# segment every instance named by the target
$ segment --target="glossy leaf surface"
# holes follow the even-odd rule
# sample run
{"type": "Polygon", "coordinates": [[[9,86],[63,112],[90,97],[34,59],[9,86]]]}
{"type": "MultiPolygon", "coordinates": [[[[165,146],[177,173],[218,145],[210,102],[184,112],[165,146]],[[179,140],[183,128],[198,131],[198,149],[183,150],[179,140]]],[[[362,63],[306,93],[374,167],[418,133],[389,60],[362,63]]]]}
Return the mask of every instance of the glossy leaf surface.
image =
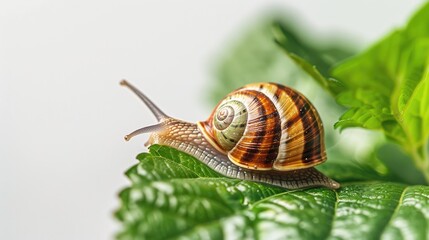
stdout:
{"type": "Polygon", "coordinates": [[[343,187],[335,191],[323,188],[316,188],[304,190],[289,190],[262,184],[223,177],[208,168],[193,157],[168,147],[154,145],[150,149],[150,153],[140,154],[138,158],[139,162],[126,173],[131,181],[131,186],[123,190],[120,195],[122,205],[116,214],[124,226],[122,232],[118,235],[119,239],[284,239],[403,239],[427,239],[429,235],[429,187],[417,186],[406,186],[402,184],[375,182],[343,183],[343,187]]]}

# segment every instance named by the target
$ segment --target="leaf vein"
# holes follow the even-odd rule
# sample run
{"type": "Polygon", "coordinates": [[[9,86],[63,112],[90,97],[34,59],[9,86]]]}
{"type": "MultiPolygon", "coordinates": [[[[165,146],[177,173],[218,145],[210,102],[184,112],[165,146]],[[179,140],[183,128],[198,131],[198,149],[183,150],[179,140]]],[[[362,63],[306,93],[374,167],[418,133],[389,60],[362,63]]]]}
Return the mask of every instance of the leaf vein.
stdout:
{"type": "Polygon", "coordinates": [[[332,216],[332,219],[330,229],[327,235],[326,235],[325,239],[328,239],[331,235],[334,228],[333,229],[334,225],[334,224],[336,220],[336,216],[335,218],[337,211],[339,199],[339,196],[337,191],[334,191],[335,195],[335,199],[334,208],[332,216]]]}
{"type": "Polygon", "coordinates": [[[403,201],[403,197],[404,197],[406,190],[410,187],[406,186],[408,187],[404,187],[404,189],[403,189],[399,199],[397,205],[393,211],[390,217],[386,222],[385,226],[382,227],[380,231],[380,234],[378,238],[379,240],[387,228],[392,222],[393,219],[397,216],[399,209],[401,206],[403,201]]]}

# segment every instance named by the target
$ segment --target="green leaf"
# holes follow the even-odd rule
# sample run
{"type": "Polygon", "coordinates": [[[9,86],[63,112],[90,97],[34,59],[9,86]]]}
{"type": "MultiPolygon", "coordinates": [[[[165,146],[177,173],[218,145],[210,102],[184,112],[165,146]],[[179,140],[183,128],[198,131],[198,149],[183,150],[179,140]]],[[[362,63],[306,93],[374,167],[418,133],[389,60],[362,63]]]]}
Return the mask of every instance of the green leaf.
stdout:
{"type": "Polygon", "coordinates": [[[389,103],[387,99],[378,92],[373,90],[359,89],[355,91],[349,91],[341,93],[337,96],[337,102],[350,108],[341,116],[339,121],[335,123],[335,127],[343,129],[349,127],[361,127],[369,129],[380,129],[383,122],[394,120],[394,118],[387,107],[389,103]]]}
{"type": "Polygon", "coordinates": [[[336,94],[341,91],[343,87],[340,82],[332,78],[327,77],[333,65],[352,55],[352,51],[348,48],[340,45],[338,40],[331,39],[331,44],[327,46],[316,46],[316,42],[307,43],[296,35],[293,30],[291,30],[287,23],[280,21],[276,21],[272,27],[275,41],[285,52],[302,70],[308,74],[326,90],[334,94],[336,94]]]}
{"type": "Polygon", "coordinates": [[[116,215],[123,225],[121,232],[117,235],[118,239],[300,239],[429,239],[429,187],[419,186],[412,186],[383,182],[365,182],[344,184],[340,189],[335,191],[323,188],[292,191],[267,185],[220,176],[191,156],[168,147],[155,145],[150,148],[150,153],[138,155],[139,163],[127,172],[132,184],[120,193],[121,205],[116,215]]]}
{"type": "Polygon", "coordinates": [[[425,175],[429,182],[429,157],[427,151],[427,147],[429,139],[429,112],[428,108],[429,100],[429,31],[427,25],[429,18],[429,3],[426,3],[411,19],[405,28],[395,31],[366,51],[337,66],[331,74],[343,83],[346,89],[337,96],[338,103],[350,107],[335,125],[342,129],[349,127],[359,127],[382,130],[387,137],[400,144],[413,158],[416,165],[425,175]]]}
{"type": "MultiPolygon", "coordinates": [[[[413,94],[420,82],[424,82],[425,74],[428,70],[427,65],[427,61],[429,50],[429,38],[425,40],[425,44],[408,43],[410,41],[400,40],[404,37],[396,32],[373,48],[367,52],[348,61],[334,69],[333,73],[334,77],[340,79],[347,89],[338,95],[337,100],[339,103],[350,108],[341,118],[336,127],[343,128],[353,126],[357,126],[372,129],[384,129],[388,135],[390,130],[383,127],[384,122],[396,121],[400,125],[402,125],[401,121],[407,114],[407,106],[410,101],[414,101],[413,94]],[[399,42],[404,45],[410,44],[415,47],[405,49],[398,46],[399,42]],[[366,124],[367,120],[371,120],[371,124],[366,124]],[[403,57],[402,63],[397,62],[403,57]],[[390,60],[388,63],[384,59],[390,60]]],[[[414,126],[404,124],[401,128],[406,132],[408,126],[414,126]]],[[[426,96],[422,94],[417,101],[419,101],[426,96]]],[[[403,133],[401,137],[407,137],[403,133]]]]}
{"type": "Polygon", "coordinates": [[[416,87],[407,104],[403,109],[403,126],[406,126],[414,144],[421,146],[423,146],[429,135],[429,109],[428,111],[429,103],[429,64],[428,68],[425,72],[425,75],[422,80],[416,87]]]}

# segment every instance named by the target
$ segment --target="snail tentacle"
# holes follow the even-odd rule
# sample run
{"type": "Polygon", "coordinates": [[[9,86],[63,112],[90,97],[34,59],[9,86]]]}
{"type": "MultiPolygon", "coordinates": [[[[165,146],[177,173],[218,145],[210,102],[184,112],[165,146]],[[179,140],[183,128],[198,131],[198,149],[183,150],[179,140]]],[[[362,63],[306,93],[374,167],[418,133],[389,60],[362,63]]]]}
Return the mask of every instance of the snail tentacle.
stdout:
{"type": "Polygon", "coordinates": [[[134,131],[129,134],[125,135],[124,139],[127,141],[128,141],[133,137],[137,135],[143,134],[145,133],[158,132],[162,130],[164,124],[163,123],[159,123],[157,124],[148,126],[138,129],[134,131]]]}
{"type": "Polygon", "coordinates": [[[155,104],[145,95],[139,90],[125,80],[122,80],[119,84],[128,88],[136,94],[145,104],[152,112],[154,114],[158,121],[162,121],[162,120],[170,117],[166,114],[155,104]]]}

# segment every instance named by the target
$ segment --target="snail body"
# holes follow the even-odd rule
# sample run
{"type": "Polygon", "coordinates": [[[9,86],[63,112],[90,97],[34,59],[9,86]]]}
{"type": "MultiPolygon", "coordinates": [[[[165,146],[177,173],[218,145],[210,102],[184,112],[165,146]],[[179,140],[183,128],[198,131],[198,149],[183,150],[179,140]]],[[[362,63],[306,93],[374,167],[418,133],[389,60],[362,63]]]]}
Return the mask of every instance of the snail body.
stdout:
{"type": "Polygon", "coordinates": [[[187,122],[170,117],[164,113],[140,91],[124,80],[120,83],[129,88],[138,95],[154,114],[158,120],[158,124],[139,129],[126,136],[125,140],[142,133],[151,133],[146,146],[154,144],[166,145],[188,153],[219,173],[228,177],[265,183],[291,189],[322,186],[334,189],[339,188],[339,184],[318,171],[313,167],[327,160],[324,143],[323,126],[320,118],[314,106],[300,93],[288,87],[273,83],[259,83],[249,84],[232,92],[220,101],[206,121],[197,122],[196,124],[187,122]]]}

